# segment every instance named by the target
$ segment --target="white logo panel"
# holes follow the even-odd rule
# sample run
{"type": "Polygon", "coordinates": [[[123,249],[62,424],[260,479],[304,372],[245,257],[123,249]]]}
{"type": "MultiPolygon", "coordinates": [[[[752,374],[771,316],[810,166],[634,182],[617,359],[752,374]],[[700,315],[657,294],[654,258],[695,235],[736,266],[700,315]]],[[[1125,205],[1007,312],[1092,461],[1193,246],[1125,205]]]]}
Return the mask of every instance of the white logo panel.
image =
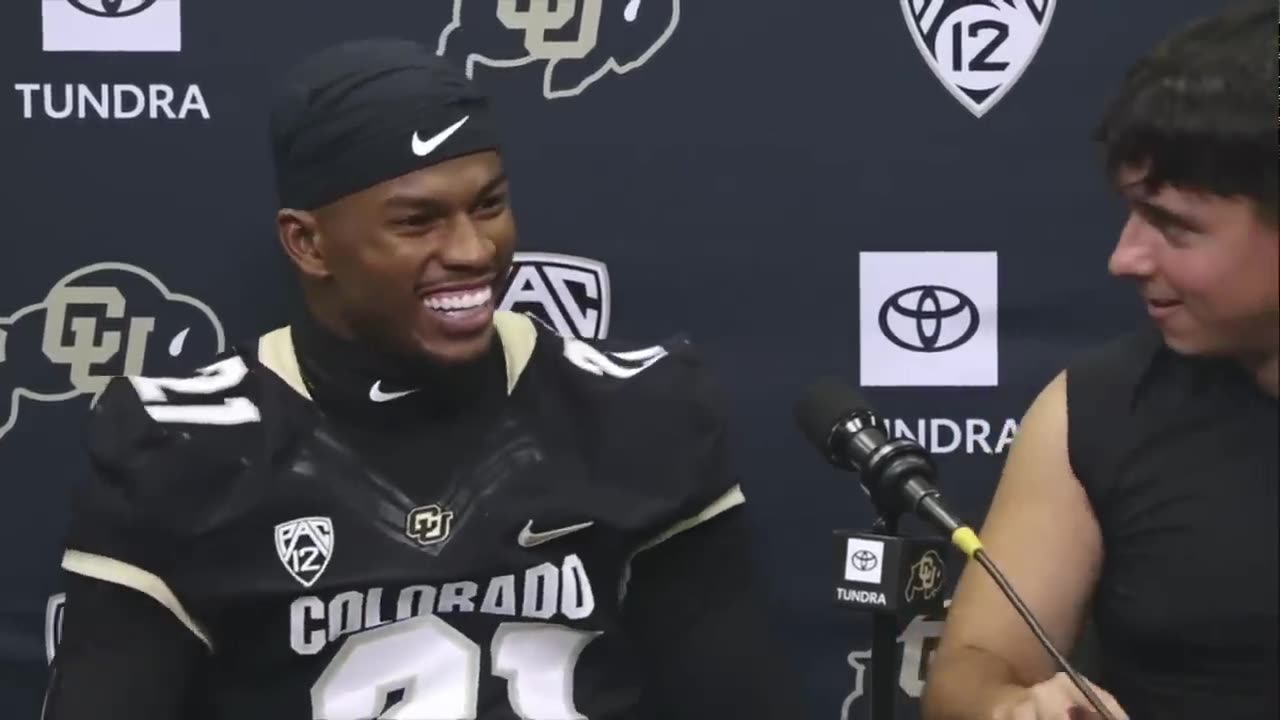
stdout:
{"type": "Polygon", "coordinates": [[[43,50],[47,52],[179,52],[182,48],[181,15],[181,0],[42,0],[43,50]]]}
{"type": "Polygon", "coordinates": [[[879,585],[882,581],[885,547],[883,542],[869,539],[849,538],[847,542],[845,570],[845,581],[879,585]]]}
{"type": "Polygon", "coordinates": [[[859,290],[860,300],[860,381],[863,386],[997,386],[999,379],[998,348],[998,261],[996,252],[865,252],[860,254],[859,290]]]}

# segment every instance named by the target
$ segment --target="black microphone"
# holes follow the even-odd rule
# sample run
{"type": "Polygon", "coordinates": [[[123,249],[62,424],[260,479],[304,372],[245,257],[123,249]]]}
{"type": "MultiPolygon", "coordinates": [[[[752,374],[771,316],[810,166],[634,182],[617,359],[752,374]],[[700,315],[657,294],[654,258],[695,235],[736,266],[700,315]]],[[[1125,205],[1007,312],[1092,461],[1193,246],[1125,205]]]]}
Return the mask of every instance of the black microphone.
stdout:
{"type": "MultiPolygon", "coordinates": [[[[827,377],[813,383],[794,406],[795,419],[804,435],[828,461],[839,468],[855,471],[879,513],[892,517],[909,512],[918,516],[950,538],[951,543],[975,561],[987,572],[1042,644],[1103,719],[1115,720],[1094,691],[1053,644],[1042,627],[985,551],[977,534],[946,509],[934,484],[936,469],[930,455],[918,443],[906,438],[890,439],[878,425],[876,415],[858,393],[837,378],[827,377]]],[[[846,581],[860,582],[866,569],[877,565],[876,553],[855,547],[854,543],[866,541],[838,532],[849,542],[848,563],[843,571],[846,581]]],[[[842,597],[838,587],[837,598],[848,604],[866,605],[860,599],[850,602],[848,590],[842,597]]],[[[931,589],[937,586],[938,578],[928,583],[931,589]]]]}
{"type": "Polygon", "coordinates": [[[823,378],[809,387],[794,408],[795,419],[805,437],[834,465],[857,473],[874,506],[883,514],[894,516],[910,513],[922,518],[970,555],[976,536],[957,517],[946,508],[934,483],[936,468],[930,455],[918,443],[906,438],[890,439],[881,427],[875,414],[857,392],[836,378],[823,378]]]}

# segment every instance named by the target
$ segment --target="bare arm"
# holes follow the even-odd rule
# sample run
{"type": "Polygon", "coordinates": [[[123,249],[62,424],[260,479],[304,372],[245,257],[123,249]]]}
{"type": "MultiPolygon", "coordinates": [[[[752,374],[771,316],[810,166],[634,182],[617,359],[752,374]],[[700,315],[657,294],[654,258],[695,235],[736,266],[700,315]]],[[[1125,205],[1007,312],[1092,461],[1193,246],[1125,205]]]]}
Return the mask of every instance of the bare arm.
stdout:
{"type": "MultiPolygon", "coordinates": [[[[1083,489],[1071,469],[1067,449],[1066,373],[1049,383],[1028,409],[1012,446],[980,535],[988,552],[1044,628],[1056,647],[1066,655],[1076,640],[1103,561],[1101,532],[1083,489]]],[[[973,562],[968,564],[961,575],[939,645],[931,664],[922,703],[924,720],[991,720],[996,705],[1053,676],[1058,668],[987,574],[973,562]]]]}

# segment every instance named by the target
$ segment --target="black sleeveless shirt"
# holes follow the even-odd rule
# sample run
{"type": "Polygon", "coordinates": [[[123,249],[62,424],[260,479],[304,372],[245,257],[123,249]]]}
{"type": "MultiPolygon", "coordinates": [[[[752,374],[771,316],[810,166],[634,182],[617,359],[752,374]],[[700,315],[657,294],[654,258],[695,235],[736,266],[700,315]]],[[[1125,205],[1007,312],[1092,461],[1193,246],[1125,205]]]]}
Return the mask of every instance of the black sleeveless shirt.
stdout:
{"type": "Polygon", "coordinates": [[[1227,362],[1177,356],[1152,332],[1138,332],[1080,358],[1067,371],[1070,462],[1088,496],[1101,529],[1105,556],[1092,610],[1101,654],[1101,674],[1094,680],[1113,694],[1134,720],[1275,720],[1280,714],[1277,686],[1277,535],[1278,525],[1277,400],[1265,394],[1242,368],[1227,362]]]}

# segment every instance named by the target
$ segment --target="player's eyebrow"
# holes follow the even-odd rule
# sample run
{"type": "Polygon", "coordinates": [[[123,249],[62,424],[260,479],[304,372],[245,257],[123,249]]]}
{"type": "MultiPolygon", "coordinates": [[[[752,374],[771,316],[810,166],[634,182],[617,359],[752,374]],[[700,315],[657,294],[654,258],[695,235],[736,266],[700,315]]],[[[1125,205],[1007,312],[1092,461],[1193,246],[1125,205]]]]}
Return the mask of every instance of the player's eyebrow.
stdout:
{"type": "Polygon", "coordinates": [[[1148,187],[1145,180],[1140,179],[1124,184],[1117,184],[1117,189],[1130,205],[1140,214],[1154,225],[1168,227],[1174,227],[1195,232],[1203,232],[1203,227],[1201,223],[1188,214],[1171,209],[1151,199],[1148,187]]]}
{"type": "MultiPolygon", "coordinates": [[[[394,211],[399,210],[409,210],[429,214],[448,214],[449,204],[429,195],[414,194],[407,192],[400,192],[390,196],[383,204],[385,209],[394,211]]],[[[509,176],[504,172],[489,180],[474,193],[475,199],[482,199],[507,182],[509,176]]]]}
{"type": "Polygon", "coordinates": [[[477,197],[482,197],[488,194],[503,184],[507,182],[508,178],[507,173],[503,172],[497,175],[492,179],[483,185],[480,190],[476,193],[477,197]]]}
{"type": "Polygon", "coordinates": [[[1174,227],[1195,232],[1202,232],[1204,228],[1198,221],[1184,213],[1180,213],[1148,200],[1132,198],[1131,202],[1135,209],[1155,225],[1169,227],[1174,227]]]}

